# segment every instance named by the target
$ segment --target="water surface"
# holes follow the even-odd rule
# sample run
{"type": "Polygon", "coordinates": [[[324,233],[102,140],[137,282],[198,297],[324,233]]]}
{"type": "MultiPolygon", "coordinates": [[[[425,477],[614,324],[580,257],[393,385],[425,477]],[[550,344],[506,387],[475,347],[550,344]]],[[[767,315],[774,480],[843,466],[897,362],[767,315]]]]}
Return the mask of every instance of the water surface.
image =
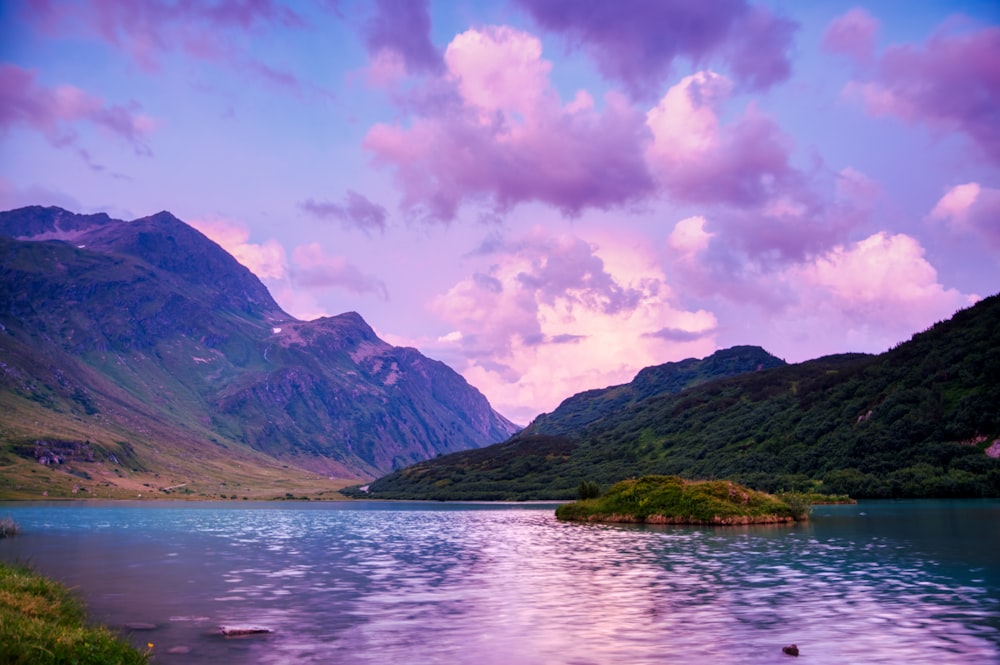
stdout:
{"type": "Polygon", "coordinates": [[[154,662],[183,664],[390,663],[505,665],[530,664],[789,663],[780,647],[797,643],[802,663],[1000,663],[1000,501],[914,501],[819,507],[804,525],[712,528],[564,524],[555,521],[553,505],[384,503],[0,503],[0,516],[13,516],[25,534],[0,543],[0,559],[30,561],[39,571],[80,589],[94,618],[115,628],[138,623],[155,625],[152,630],[131,630],[134,644],[153,643],[154,662]],[[252,623],[274,629],[268,636],[221,638],[218,627],[252,623]]]}

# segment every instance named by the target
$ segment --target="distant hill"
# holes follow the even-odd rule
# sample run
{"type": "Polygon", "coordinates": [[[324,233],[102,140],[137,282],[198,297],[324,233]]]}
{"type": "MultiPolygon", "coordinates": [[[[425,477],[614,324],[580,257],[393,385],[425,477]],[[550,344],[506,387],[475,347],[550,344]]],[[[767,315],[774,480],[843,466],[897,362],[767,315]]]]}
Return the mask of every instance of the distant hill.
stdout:
{"type": "Polygon", "coordinates": [[[785,365],[784,361],[756,346],[738,346],[716,352],[704,359],[689,359],[646,368],[640,371],[630,383],[602,389],[589,390],[575,395],[565,400],[550,414],[541,414],[525,429],[524,434],[571,435],[587,425],[613,415],[655,396],[675,393],[713,380],[785,365]]]}
{"type": "Polygon", "coordinates": [[[732,479],[763,491],[815,490],[856,497],[1000,496],[1000,296],[993,296],[880,355],[845,354],[792,365],[780,365],[700,383],[679,391],[642,393],[635,385],[577,395],[506,442],[478,450],[443,456],[391,473],[370,485],[370,496],[386,498],[481,499],[573,499],[580,481],[598,482],[605,489],[618,480],[652,474],[679,475],[694,479],[732,479]],[[600,406],[616,400],[614,409],[600,406]]]}
{"type": "Polygon", "coordinates": [[[54,469],[74,472],[79,490],[94,486],[99,473],[106,487],[136,485],[128,478],[160,474],[160,479],[137,486],[220,486],[218,481],[248,473],[245,483],[267,471],[273,481],[310,472],[345,478],[368,479],[428,457],[505,440],[518,428],[492,409],[484,396],[450,368],[411,349],[387,345],[357,313],[300,322],[281,310],[257,277],[204,235],[166,212],[128,222],[101,215],[79,215],[57,208],[29,207],[0,214],[0,493],[27,493],[46,486],[36,474],[44,470],[55,494],[69,485],[49,473],[54,469]],[[57,460],[55,465],[34,466],[41,460],[57,460]]]}

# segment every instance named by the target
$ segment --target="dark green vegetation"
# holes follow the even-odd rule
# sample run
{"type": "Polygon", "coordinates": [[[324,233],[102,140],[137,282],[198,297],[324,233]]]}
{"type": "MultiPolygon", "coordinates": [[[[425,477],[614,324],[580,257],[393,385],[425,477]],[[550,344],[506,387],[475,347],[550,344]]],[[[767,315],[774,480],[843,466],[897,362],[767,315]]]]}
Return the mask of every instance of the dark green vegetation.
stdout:
{"type": "Polygon", "coordinates": [[[27,568],[0,563],[0,663],[11,665],[105,665],[111,663],[123,665],[148,663],[147,655],[135,649],[105,628],[87,626],[84,605],[60,584],[38,575],[27,568]]]}
{"type": "Polygon", "coordinates": [[[993,296],[880,355],[839,355],[705,382],[677,393],[663,393],[628,401],[609,411],[595,410],[593,419],[579,417],[580,409],[559,410],[541,417],[509,441],[488,448],[439,457],[393,473],[371,484],[371,496],[387,498],[473,499],[573,499],[584,479],[607,488],[621,479],[653,474],[705,479],[731,479],[765,492],[791,491],[849,495],[855,498],[1000,496],[1000,322],[1000,296],[993,296]]]}
{"type": "Polygon", "coordinates": [[[166,212],[127,223],[101,215],[78,215],[56,208],[34,207],[0,213],[0,498],[168,495],[180,498],[270,498],[291,493],[331,498],[350,479],[369,478],[435,455],[504,440],[518,428],[491,409],[485,397],[444,364],[381,341],[359,315],[350,313],[303,323],[282,311],[255,275],[203,235],[166,212]]]}
{"type": "Polygon", "coordinates": [[[750,489],[729,481],[688,481],[676,476],[645,476],[641,478],[617,482],[605,495],[558,506],[556,516],[563,520],[607,522],[633,522],[655,524],[715,524],[722,525],[776,523],[783,523],[806,519],[808,515],[808,506],[795,507],[772,495],[750,489]]]}
{"type": "Polygon", "coordinates": [[[524,434],[538,433],[552,436],[571,435],[587,425],[659,395],[678,393],[686,389],[718,379],[786,365],[784,361],[758,347],[740,346],[718,351],[705,359],[690,359],[646,368],[640,371],[629,384],[585,391],[568,398],[551,414],[542,414],[524,430],[524,434]]]}

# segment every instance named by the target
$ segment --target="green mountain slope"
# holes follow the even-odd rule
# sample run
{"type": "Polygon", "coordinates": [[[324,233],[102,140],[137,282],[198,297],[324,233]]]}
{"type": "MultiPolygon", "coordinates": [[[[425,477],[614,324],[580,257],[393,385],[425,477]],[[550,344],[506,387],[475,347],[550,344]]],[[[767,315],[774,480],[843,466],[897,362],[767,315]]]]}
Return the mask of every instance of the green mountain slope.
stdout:
{"type": "Polygon", "coordinates": [[[118,487],[219,487],[220,480],[241,478],[242,485],[267,482],[278,488],[289,477],[299,486],[332,477],[366,479],[435,455],[504,440],[518,428],[491,409],[485,397],[448,367],[411,349],[394,347],[382,341],[357,313],[303,322],[282,311],[259,280],[212,241],[166,212],[126,223],[103,215],[76,215],[60,209],[35,207],[0,213],[0,457],[0,493],[31,495],[41,490],[59,494],[74,486],[79,491],[112,491],[118,487]]]}
{"type": "Polygon", "coordinates": [[[628,384],[579,393],[567,399],[552,413],[540,415],[524,430],[524,434],[570,435],[588,425],[657,395],[675,393],[712,380],[784,365],[784,361],[758,347],[739,346],[719,351],[704,359],[691,359],[645,368],[628,384]]]}
{"type": "Polygon", "coordinates": [[[585,479],[607,487],[621,479],[653,474],[676,475],[698,479],[729,478],[766,491],[814,489],[857,497],[1000,496],[1000,366],[1000,296],[992,296],[879,356],[841,355],[714,380],[674,394],[661,394],[638,400],[592,421],[581,422],[571,412],[563,423],[552,414],[506,442],[480,450],[440,457],[390,474],[369,486],[376,497],[517,499],[573,498],[579,483],[585,479]]]}

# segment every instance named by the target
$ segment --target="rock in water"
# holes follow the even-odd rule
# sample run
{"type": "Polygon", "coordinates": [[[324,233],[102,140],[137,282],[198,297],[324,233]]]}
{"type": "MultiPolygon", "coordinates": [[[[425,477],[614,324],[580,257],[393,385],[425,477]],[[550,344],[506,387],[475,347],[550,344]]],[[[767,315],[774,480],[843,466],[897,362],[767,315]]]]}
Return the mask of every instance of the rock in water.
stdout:
{"type": "Polygon", "coordinates": [[[787,655],[794,656],[799,656],[799,650],[796,644],[785,646],[782,648],[782,652],[787,655]]]}
{"type": "Polygon", "coordinates": [[[225,625],[220,627],[220,633],[224,636],[228,637],[272,633],[272,629],[266,627],[250,625],[225,625]]]}

